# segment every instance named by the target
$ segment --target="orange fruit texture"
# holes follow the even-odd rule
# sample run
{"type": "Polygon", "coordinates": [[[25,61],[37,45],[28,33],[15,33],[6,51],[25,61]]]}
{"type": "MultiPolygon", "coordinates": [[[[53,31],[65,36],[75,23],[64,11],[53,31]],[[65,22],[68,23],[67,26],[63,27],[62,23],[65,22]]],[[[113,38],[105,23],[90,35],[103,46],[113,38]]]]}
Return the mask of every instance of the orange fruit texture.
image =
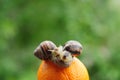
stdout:
{"type": "Polygon", "coordinates": [[[88,72],[86,68],[82,62],[78,59],[75,57],[74,58],[74,59],[70,66],[68,67],[60,67],[49,61],[42,61],[42,62],[38,70],[38,80],[89,80],[89,77],[88,72]]]}
{"type": "Polygon", "coordinates": [[[64,46],[60,46],[58,47],[51,41],[44,41],[35,49],[34,54],[37,58],[41,59],[42,61],[38,70],[37,77],[38,75],[38,80],[89,80],[89,77],[88,72],[85,66],[84,65],[76,56],[80,55],[82,51],[82,45],[77,41],[71,40],[67,42],[66,42],[64,46]]]}

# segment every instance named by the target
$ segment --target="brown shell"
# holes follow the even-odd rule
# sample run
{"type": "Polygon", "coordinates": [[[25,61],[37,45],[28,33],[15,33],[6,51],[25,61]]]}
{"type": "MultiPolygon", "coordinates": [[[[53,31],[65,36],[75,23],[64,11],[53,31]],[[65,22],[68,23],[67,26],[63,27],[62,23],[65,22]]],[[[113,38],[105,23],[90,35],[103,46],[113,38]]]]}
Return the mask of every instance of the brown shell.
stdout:
{"type": "Polygon", "coordinates": [[[35,49],[34,54],[34,55],[40,59],[44,60],[48,60],[51,59],[52,55],[50,50],[52,50],[56,48],[56,45],[51,41],[45,41],[41,42],[39,46],[35,49]]]}
{"type": "Polygon", "coordinates": [[[71,41],[67,41],[64,46],[64,50],[69,51],[73,56],[77,56],[81,54],[82,50],[82,46],[78,41],[70,40],[71,41]]]}

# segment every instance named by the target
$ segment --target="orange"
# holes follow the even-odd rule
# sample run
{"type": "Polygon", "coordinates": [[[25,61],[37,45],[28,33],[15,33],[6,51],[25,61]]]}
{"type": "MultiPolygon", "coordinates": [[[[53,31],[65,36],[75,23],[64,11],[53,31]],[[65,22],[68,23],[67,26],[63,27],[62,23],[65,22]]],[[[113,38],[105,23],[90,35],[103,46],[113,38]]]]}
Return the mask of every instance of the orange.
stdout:
{"type": "Polygon", "coordinates": [[[71,66],[65,67],[61,67],[55,64],[51,61],[45,61],[47,60],[42,61],[42,62],[38,70],[38,80],[89,80],[89,77],[88,72],[86,68],[82,62],[78,59],[75,57],[73,57],[73,60],[71,64],[69,65],[71,66]]]}

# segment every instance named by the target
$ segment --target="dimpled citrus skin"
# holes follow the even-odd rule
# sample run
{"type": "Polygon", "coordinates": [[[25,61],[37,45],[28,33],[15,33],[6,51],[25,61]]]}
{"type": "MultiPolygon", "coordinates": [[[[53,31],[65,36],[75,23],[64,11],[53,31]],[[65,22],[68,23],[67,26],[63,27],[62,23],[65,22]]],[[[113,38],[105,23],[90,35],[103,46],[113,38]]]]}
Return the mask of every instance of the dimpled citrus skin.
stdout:
{"type": "Polygon", "coordinates": [[[42,61],[42,62],[39,68],[38,73],[38,80],[89,80],[89,77],[88,72],[86,68],[80,60],[75,57],[74,58],[74,59],[72,63],[71,62],[70,66],[65,68],[58,66],[53,63],[49,61],[42,61]]]}

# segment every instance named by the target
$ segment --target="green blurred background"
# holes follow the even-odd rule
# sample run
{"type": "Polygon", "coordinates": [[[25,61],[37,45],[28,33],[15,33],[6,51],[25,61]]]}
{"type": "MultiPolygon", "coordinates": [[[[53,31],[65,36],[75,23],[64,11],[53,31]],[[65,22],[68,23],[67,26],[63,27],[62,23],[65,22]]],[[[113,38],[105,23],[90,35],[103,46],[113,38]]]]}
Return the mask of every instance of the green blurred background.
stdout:
{"type": "Polygon", "coordinates": [[[119,38],[120,40],[120,1],[118,0],[0,0],[0,80],[37,80],[37,71],[40,64],[40,60],[36,58],[33,54],[34,49],[38,46],[41,41],[48,40],[52,40],[58,47],[61,43],[63,45],[66,41],[71,40],[77,40],[81,42],[84,48],[83,52],[79,58],[86,66],[89,72],[91,80],[120,80],[120,45],[119,38]]]}

